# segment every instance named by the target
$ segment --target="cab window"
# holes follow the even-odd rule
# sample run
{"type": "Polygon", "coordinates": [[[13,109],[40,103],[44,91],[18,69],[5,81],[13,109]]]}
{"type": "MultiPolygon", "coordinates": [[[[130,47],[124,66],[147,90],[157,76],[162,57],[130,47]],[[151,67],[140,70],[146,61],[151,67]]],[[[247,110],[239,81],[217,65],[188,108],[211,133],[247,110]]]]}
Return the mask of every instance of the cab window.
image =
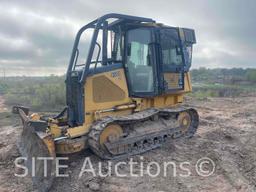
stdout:
{"type": "Polygon", "coordinates": [[[169,68],[170,69],[182,66],[183,63],[182,58],[182,52],[179,41],[178,33],[176,29],[161,29],[160,36],[160,40],[162,59],[163,67],[167,69],[169,68]]]}
{"type": "Polygon", "coordinates": [[[146,28],[141,28],[137,29],[133,29],[128,31],[127,38],[127,55],[126,64],[128,72],[130,87],[132,92],[135,93],[150,93],[154,91],[154,87],[153,85],[154,81],[153,79],[153,75],[152,46],[150,46],[151,40],[151,30],[146,28]]]}

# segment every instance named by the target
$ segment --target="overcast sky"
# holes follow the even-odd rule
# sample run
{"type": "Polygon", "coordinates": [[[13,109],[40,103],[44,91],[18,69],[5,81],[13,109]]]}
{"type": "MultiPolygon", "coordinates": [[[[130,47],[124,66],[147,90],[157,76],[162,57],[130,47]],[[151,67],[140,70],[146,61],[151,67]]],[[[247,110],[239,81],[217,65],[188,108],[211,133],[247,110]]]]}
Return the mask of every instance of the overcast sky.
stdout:
{"type": "Polygon", "coordinates": [[[113,12],[133,15],[153,18],[158,22],[167,24],[173,26],[187,27],[195,29],[198,43],[195,45],[193,55],[193,68],[204,67],[214,68],[219,67],[225,67],[229,68],[236,67],[256,67],[256,0],[202,0],[193,1],[171,0],[128,0],[124,1],[120,0],[76,0],[45,1],[25,0],[0,0],[0,76],[4,68],[7,75],[37,75],[64,74],[67,67],[75,35],[81,26],[104,14],[113,12]]]}

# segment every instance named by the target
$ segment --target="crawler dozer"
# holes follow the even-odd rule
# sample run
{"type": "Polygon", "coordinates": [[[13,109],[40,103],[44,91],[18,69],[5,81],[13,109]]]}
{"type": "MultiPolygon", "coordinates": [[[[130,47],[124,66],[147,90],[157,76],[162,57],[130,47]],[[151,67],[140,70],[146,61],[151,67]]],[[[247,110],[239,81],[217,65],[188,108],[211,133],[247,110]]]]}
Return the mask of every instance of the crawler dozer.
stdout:
{"type": "MultiPolygon", "coordinates": [[[[75,153],[89,148],[98,156],[103,159],[125,158],[136,154],[140,154],[159,147],[169,140],[192,137],[198,128],[199,118],[196,110],[182,105],[184,95],[192,90],[189,70],[191,66],[192,54],[192,47],[196,42],[194,30],[186,28],[173,27],[158,23],[148,18],[117,14],[107,14],[82,27],[77,33],[66,75],[66,107],[61,113],[55,116],[46,117],[35,113],[30,114],[28,108],[21,106],[14,106],[13,112],[19,114],[23,123],[23,130],[20,145],[20,152],[29,158],[36,157],[50,157],[54,158],[58,155],[65,155],[75,153]]],[[[49,174],[45,176],[41,167],[37,168],[33,180],[36,186],[43,192],[50,188],[54,175],[54,161],[48,164],[47,170],[49,174]]]]}

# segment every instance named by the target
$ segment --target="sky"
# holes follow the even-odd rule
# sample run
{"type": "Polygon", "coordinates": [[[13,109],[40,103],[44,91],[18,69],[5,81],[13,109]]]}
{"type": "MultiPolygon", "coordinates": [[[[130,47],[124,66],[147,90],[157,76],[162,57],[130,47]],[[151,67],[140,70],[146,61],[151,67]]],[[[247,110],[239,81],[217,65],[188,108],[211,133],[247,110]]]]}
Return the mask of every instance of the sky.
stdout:
{"type": "Polygon", "coordinates": [[[256,0],[197,0],[193,1],[189,0],[129,0],[125,1],[119,0],[56,0],[52,1],[34,0],[0,0],[0,77],[4,72],[8,76],[19,75],[36,76],[48,75],[52,74],[61,75],[65,73],[67,68],[73,44],[74,38],[79,28],[98,17],[107,13],[119,13],[152,18],[158,22],[173,26],[185,27],[195,29],[197,39],[197,43],[194,47],[192,68],[206,67],[207,68],[231,68],[235,67],[250,68],[256,68],[256,0]]]}

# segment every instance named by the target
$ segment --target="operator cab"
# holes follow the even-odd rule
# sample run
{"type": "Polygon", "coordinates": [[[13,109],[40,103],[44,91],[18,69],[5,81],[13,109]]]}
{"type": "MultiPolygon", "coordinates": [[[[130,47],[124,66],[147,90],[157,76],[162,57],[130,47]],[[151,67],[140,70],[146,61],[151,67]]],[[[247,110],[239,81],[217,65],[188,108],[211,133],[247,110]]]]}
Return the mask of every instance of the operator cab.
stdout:
{"type": "Polygon", "coordinates": [[[130,90],[133,96],[153,96],[184,88],[184,72],[188,71],[191,65],[192,51],[192,44],[195,42],[194,31],[189,29],[182,29],[155,24],[147,25],[141,24],[141,25],[126,31],[125,67],[127,68],[129,78],[128,79],[130,83],[130,90]],[[194,41],[182,41],[181,36],[184,31],[189,34],[194,41]],[[170,77],[173,78],[177,78],[174,83],[170,82],[170,77]]]}
{"type": "Polygon", "coordinates": [[[69,116],[76,125],[81,125],[84,119],[83,110],[84,103],[83,99],[84,91],[84,85],[87,77],[100,73],[122,68],[124,68],[130,97],[152,97],[184,89],[184,75],[189,69],[191,65],[192,54],[192,45],[196,42],[194,30],[190,29],[171,27],[155,23],[153,19],[117,14],[108,14],[91,22],[80,29],[76,37],[67,74],[67,104],[69,107],[69,116]],[[81,49],[84,44],[85,50],[81,49]],[[84,39],[83,35],[87,33],[84,39]]]}

